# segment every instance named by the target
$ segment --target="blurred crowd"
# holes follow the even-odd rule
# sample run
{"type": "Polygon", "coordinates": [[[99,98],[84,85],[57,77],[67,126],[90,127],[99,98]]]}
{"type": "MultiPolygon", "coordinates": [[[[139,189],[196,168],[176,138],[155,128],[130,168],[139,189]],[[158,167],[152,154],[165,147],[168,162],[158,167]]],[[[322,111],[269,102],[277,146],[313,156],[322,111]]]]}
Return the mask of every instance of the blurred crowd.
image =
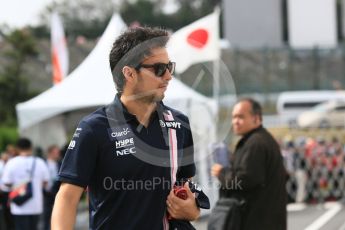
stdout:
{"type": "MultiPolygon", "coordinates": [[[[290,202],[304,202],[317,203],[329,200],[337,200],[345,198],[345,144],[335,137],[330,140],[326,140],[322,137],[314,138],[300,136],[296,138],[287,137],[279,141],[281,148],[285,166],[289,176],[286,185],[290,202]]],[[[44,208],[41,214],[39,223],[40,229],[50,229],[50,218],[55,197],[59,187],[57,176],[65,148],[61,150],[57,145],[52,145],[44,151],[40,149],[35,149],[33,155],[37,156],[44,160],[47,170],[49,174],[47,186],[43,187],[43,195],[42,200],[44,208]]],[[[9,144],[0,156],[0,230],[5,229],[14,229],[14,221],[8,199],[10,189],[2,183],[2,175],[7,163],[19,155],[15,146],[9,144]]]]}
{"type": "Polygon", "coordinates": [[[303,136],[295,138],[288,137],[280,142],[285,165],[289,175],[287,186],[290,202],[310,202],[314,203],[341,199],[345,197],[345,145],[338,138],[334,137],[330,140],[326,140],[322,137],[312,138],[303,136]]]}
{"type": "MultiPolygon", "coordinates": [[[[33,181],[39,177],[42,178],[48,178],[48,181],[44,181],[44,186],[42,186],[42,192],[43,196],[38,197],[39,201],[33,201],[40,203],[31,205],[38,206],[43,203],[43,210],[39,212],[38,219],[39,225],[39,229],[43,229],[45,230],[50,229],[50,220],[53,204],[54,204],[55,196],[59,188],[59,183],[57,180],[58,171],[61,163],[62,155],[65,151],[64,149],[61,150],[58,146],[52,145],[44,151],[40,149],[34,149],[32,155],[37,157],[45,163],[41,165],[36,164],[37,169],[33,175],[33,181]],[[38,166],[40,166],[41,170],[38,170],[38,166]],[[47,174],[45,175],[39,175],[41,174],[47,174]]],[[[19,157],[20,153],[16,147],[12,145],[8,145],[5,150],[0,154],[0,230],[5,229],[10,230],[15,229],[14,223],[16,222],[15,217],[17,213],[14,213],[13,207],[8,200],[9,192],[17,185],[13,184],[10,188],[4,182],[4,172],[11,169],[6,168],[12,160],[19,157]]],[[[15,212],[22,212],[29,216],[28,210],[24,210],[25,206],[17,206],[15,212]],[[23,210],[18,210],[22,208],[23,210]]],[[[12,173],[13,177],[20,175],[18,174],[12,173]]],[[[20,171],[19,167],[16,171],[20,171]]],[[[31,215],[35,215],[38,213],[34,213],[31,215]]]]}

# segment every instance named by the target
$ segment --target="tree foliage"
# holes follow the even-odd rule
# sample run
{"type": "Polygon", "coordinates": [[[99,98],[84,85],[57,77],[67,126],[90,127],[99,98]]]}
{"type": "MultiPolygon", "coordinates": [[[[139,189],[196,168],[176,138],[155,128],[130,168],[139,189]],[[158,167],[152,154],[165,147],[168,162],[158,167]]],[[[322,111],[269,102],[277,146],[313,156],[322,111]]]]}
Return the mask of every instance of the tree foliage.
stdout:
{"type": "Polygon", "coordinates": [[[161,9],[164,4],[164,0],[158,0],[154,1],[150,0],[138,0],[133,2],[125,2],[121,6],[120,12],[126,23],[130,25],[132,23],[137,21],[142,25],[154,26],[167,28],[175,31],[184,26],[212,12],[214,8],[218,3],[220,1],[216,0],[211,1],[209,0],[175,0],[178,7],[177,11],[171,14],[165,14],[161,9]]]}
{"type": "Polygon", "coordinates": [[[15,121],[15,105],[30,98],[33,94],[28,89],[28,76],[24,75],[25,65],[27,58],[37,55],[35,40],[27,29],[18,30],[18,29],[11,32],[7,35],[3,34],[4,39],[7,45],[4,50],[2,57],[5,61],[0,73],[0,120],[4,123],[11,123],[15,121]]]}
{"type": "Polygon", "coordinates": [[[97,38],[102,34],[111,17],[114,12],[119,12],[127,24],[138,23],[142,25],[161,27],[173,30],[174,31],[212,12],[214,8],[221,0],[174,0],[178,7],[177,11],[171,14],[165,14],[162,9],[167,0],[135,0],[131,1],[123,0],[104,0],[101,2],[93,0],[76,0],[72,1],[66,0],[63,0],[50,4],[41,15],[43,24],[32,29],[36,36],[46,37],[49,36],[50,20],[51,11],[57,11],[62,17],[67,35],[71,38],[81,35],[90,38],[97,38]]]}
{"type": "Polygon", "coordinates": [[[102,34],[112,15],[116,8],[116,4],[113,4],[111,0],[104,0],[100,1],[90,0],[76,0],[72,1],[66,0],[62,0],[58,2],[54,2],[46,7],[46,9],[41,13],[42,25],[35,28],[35,31],[38,36],[42,36],[44,37],[50,33],[45,33],[49,30],[50,26],[51,13],[54,11],[58,12],[63,20],[64,28],[68,37],[75,37],[81,35],[90,38],[96,38],[102,34]]]}

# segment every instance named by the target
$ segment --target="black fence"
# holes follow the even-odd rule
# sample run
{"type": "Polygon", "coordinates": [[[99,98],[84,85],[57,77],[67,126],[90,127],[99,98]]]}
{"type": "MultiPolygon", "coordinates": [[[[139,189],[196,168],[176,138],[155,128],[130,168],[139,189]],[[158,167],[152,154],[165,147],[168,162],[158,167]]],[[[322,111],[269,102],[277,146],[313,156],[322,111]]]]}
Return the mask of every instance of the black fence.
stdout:
{"type": "Polygon", "coordinates": [[[312,138],[298,138],[300,139],[286,141],[282,143],[282,152],[286,168],[289,174],[289,178],[286,185],[289,196],[290,202],[307,202],[316,203],[333,200],[338,200],[345,197],[345,157],[344,144],[339,141],[335,138],[332,140],[327,142],[321,138],[314,139],[312,138]]]}
{"type": "MultiPolygon", "coordinates": [[[[237,94],[257,93],[262,94],[268,94],[277,93],[290,90],[308,90],[331,89],[338,89],[345,88],[345,45],[340,45],[336,48],[332,49],[321,49],[317,47],[313,49],[295,50],[288,47],[274,48],[246,49],[234,48],[222,50],[222,62],[231,73],[235,86],[237,94]]],[[[190,68],[180,76],[176,76],[188,85],[195,86],[195,82],[200,73],[200,65],[205,65],[205,63],[195,65],[190,68]]],[[[212,71],[205,70],[206,73],[197,86],[196,90],[208,96],[212,95],[212,86],[213,82],[212,71]]],[[[220,94],[234,93],[228,91],[226,79],[221,79],[220,88],[220,94]]],[[[212,69],[212,62],[210,64],[210,69],[212,69]]]]}

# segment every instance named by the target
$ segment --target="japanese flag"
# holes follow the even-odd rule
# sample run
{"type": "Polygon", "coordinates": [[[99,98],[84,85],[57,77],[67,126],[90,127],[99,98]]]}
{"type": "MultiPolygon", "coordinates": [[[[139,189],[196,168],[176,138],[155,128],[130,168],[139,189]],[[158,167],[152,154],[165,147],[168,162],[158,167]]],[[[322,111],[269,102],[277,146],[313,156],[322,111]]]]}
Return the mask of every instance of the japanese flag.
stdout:
{"type": "Polygon", "coordinates": [[[62,23],[60,18],[58,14],[54,12],[52,15],[51,22],[51,47],[52,63],[53,83],[56,84],[60,82],[64,79],[68,72],[69,62],[68,55],[68,51],[62,23]]]}
{"type": "Polygon", "coordinates": [[[184,72],[187,68],[193,64],[201,62],[210,61],[216,60],[220,58],[219,30],[219,10],[215,10],[215,12],[196,21],[187,26],[182,28],[174,33],[172,35],[167,45],[167,49],[171,60],[176,62],[176,73],[180,73],[184,72]]]}

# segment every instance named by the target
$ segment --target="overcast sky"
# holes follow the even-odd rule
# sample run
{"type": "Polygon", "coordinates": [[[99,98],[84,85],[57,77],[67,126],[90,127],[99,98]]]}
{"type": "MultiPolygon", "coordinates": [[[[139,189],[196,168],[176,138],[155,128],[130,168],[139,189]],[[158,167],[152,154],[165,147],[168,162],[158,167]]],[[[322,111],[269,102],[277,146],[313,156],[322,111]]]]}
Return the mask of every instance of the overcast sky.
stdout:
{"type": "MultiPolygon", "coordinates": [[[[49,3],[54,2],[54,0],[0,0],[0,25],[5,23],[11,27],[22,27],[29,24],[33,25],[37,24],[39,19],[39,15],[42,11],[49,3]]],[[[176,10],[176,6],[173,0],[168,0],[164,10],[166,12],[172,12],[176,10]]]]}
{"type": "Polygon", "coordinates": [[[53,2],[53,0],[0,0],[0,24],[7,24],[11,27],[21,27],[29,24],[33,25],[37,24],[39,19],[39,15],[42,11],[49,3],[53,2]]]}

